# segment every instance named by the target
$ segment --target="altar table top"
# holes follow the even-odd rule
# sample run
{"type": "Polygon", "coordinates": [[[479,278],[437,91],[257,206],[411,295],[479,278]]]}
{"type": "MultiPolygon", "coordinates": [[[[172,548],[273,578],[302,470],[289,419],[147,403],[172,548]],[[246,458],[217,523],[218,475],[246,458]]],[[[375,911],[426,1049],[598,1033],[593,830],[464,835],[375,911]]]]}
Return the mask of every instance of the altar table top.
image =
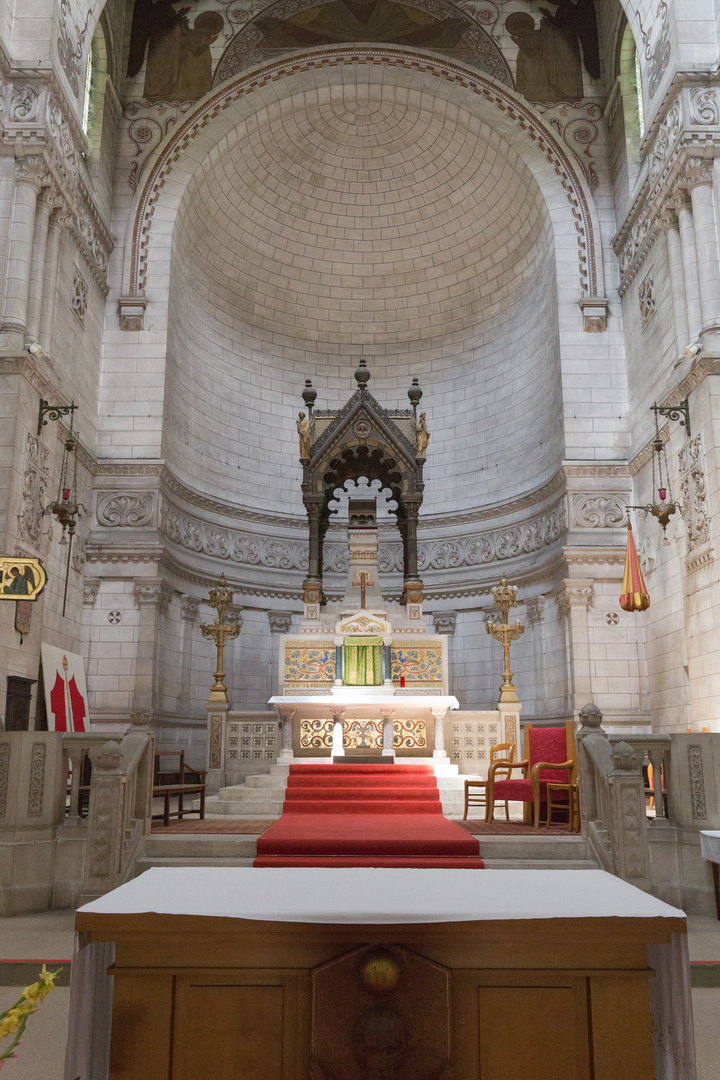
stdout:
{"type": "Polygon", "coordinates": [[[152,868],[137,878],[79,909],[79,914],[116,915],[151,913],[299,923],[355,924],[436,923],[494,920],[620,918],[627,919],[686,918],[683,912],[601,870],[509,870],[350,868],[152,868]]]}

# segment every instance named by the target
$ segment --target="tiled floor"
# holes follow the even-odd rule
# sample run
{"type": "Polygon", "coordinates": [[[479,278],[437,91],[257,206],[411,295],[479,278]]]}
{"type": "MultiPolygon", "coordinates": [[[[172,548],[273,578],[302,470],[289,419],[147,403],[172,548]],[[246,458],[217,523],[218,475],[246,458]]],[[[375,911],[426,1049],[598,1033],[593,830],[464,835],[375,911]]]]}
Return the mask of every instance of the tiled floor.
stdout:
{"type": "MultiPolygon", "coordinates": [[[[49,996],[41,1007],[42,1011],[31,1018],[20,1046],[17,1058],[8,1062],[3,1073],[4,1080],[62,1080],[64,1052],[69,1002],[69,989],[60,987],[49,996]]],[[[63,911],[0,920],[0,958],[6,959],[68,960],[72,952],[74,912],[63,911]]],[[[720,986],[709,988],[693,988],[698,1070],[696,1080],[717,1080],[720,1075],[720,986]]],[[[720,964],[720,922],[708,917],[690,916],[688,920],[690,961],[713,961],[720,964]]],[[[22,988],[0,985],[0,1011],[13,1004],[22,988]]],[[[0,963],[0,981],[4,981],[2,965],[0,963]]]]}

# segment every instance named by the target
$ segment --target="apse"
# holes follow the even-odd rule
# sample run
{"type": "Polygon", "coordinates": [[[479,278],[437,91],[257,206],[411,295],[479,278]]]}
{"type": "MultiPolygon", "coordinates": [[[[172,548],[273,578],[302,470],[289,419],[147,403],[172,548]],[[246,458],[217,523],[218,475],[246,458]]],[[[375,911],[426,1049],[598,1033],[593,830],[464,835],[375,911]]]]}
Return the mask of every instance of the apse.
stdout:
{"type": "Polygon", "coordinates": [[[402,68],[393,82],[354,66],[323,70],[310,90],[258,97],[258,108],[222,139],[199,165],[182,198],[172,238],[164,457],[178,481],[230,505],[303,516],[295,422],[306,377],[318,390],[317,408],[338,408],[354,390],[353,372],[363,355],[372,373],[369,389],[385,407],[409,407],[406,392],[414,375],[420,379],[431,438],[426,469],[425,515],[492,507],[538,488],[558,470],[563,451],[555,265],[550,218],[536,181],[512,148],[469,108],[437,96],[436,81],[405,83],[402,68]]]}

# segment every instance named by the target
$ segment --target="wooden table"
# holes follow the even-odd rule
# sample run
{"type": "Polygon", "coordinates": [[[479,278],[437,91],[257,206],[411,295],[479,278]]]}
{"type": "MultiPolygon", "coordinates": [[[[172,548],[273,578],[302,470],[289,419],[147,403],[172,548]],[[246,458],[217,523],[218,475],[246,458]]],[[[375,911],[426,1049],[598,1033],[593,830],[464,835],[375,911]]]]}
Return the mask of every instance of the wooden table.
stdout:
{"type": "MultiPolygon", "coordinates": [[[[153,870],[77,912],[76,926],[84,942],[115,942],[110,1080],[370,1080],[381,1076],[407,1080],[663,1080],[653,1059],[647,947],[669,946],[673,935],[686,935],[684,914],[602,871],[532,871],[182,868],[153,870]]],[[[682,978],[657,972],[668,999],[666,1018],[654,1018],[662,1031],[681,1011],[682,978]]],[[[75,1002],[81,1017],[82,992],[76,984],[75,1002]]]]}
{"type": "Polygon", "coordinates": [[[181,821],[184,815],[198,812],[201,820],[205,818],[205,783],[196,784],[179,784],[157,785],[153,787],[153,798],[161,796],[164,800],[163,814],[153,815],[153,820],[162,818],[165,826],[169,825],[170,817],[178,817],[181,821]],[[186,795],[197,795],[201,796],[199,810],[185,809],[183,800],[186,795]],[[178,810],[170,813],[170,798],[178,796],[178,810]]]}

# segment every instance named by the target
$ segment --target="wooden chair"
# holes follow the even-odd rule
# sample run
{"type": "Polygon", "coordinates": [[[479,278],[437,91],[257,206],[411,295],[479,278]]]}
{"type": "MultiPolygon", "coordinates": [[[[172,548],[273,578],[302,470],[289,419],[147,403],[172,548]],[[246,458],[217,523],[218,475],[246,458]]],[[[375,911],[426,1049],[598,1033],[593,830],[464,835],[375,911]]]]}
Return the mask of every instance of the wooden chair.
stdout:
{"type": "Polygon", "coordinates": [[[549,829],[552,818],[552,810],[557,809],[568,810],[568,832],[580,832],[579,785],[576,781],[567,784],[548,782],[546,788],[546,825],[549,829]],[[553,795],[557,792],[564,793],[564,799],[554,800],[553,795]]]}
{"type": "MultiPolygon", "coordinates": [[[[467,819],[469,806],[487,806],[487,780],[469,780],[465,780],[465,803],[463,820],[467,819]],[[472,789],[478,789],[475,793],[472,789]]],[[[515,743],[510,742],[498,744],[490,749],[490,762],[491,766],[495,763],[500,764],[500,759],[509,762],[514,761],[515,753],[515,743]]],[[[509,820],[509,805],[505,802],[506,820],[509,820]]],[[[508,779],[512,773],[509,768],[504,771],[508,779]]]]}
{"type": "Polygon", "coordinates": [[[510,770],[522,769],[522,778],[496,780],[496,771],[509,766],[501,763],[491,764],[488,775],[486,821],[494,820],[494,806],[496,801],[520,801],[525,804],[524,819],[526,823],[533,822],[535,829],[539,827],[541,812],[541,803],[546,802],[547,783],[571,784],[576,782],[577,775],[574,721],[569,721],[562,727],[533,728],[531,723],[525,723],[525,758],[510,765],[510,770]]]}
{"type": "Polygon", "coordinates": [[[198,812],[202,821],[205,815],[205,803],[206,771],[188,765],[184,758],[184,751],[157,751],[154,756],[153,798],[163,798],[163,813],[152,815],[154,819],[162,818],[165,826],[169,825],[170,817],[177,817],[180,821],[187,814],[198,812]],[[184,799],[186,795],[199,795],[199,806],[197,810],[185,808],[184,799]],[[164,767],[161,759],[176,758],[175,767],[164,767]],[[170,812],[170,800],[173,796],[178,798],[178,808],[175,812],[170,812]]]}

